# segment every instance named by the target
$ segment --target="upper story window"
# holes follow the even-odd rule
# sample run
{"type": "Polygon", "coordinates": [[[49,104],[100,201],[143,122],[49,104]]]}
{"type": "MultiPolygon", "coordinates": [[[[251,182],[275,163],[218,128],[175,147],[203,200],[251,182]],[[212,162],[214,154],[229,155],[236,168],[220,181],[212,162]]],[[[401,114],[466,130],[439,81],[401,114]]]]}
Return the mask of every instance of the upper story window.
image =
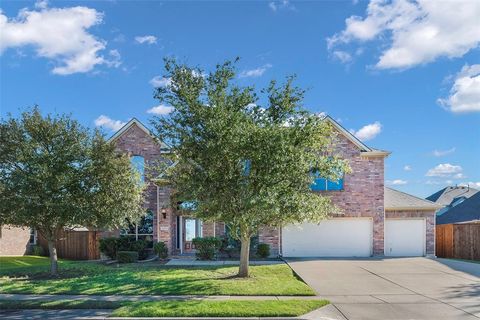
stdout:
{"type": "Polygon", "coordinates": [[[329,180],[324,178],[320,177],[316,174],[316,178],[311,186],[311,190],[314,191],[339,191],[344,189],[344,179],[342,178],[336,181],[329,180]]]}
{"type": "Polygon", "coordinates": [[[144,180],[145,162],[143,156],[135,155],[130,158],[130,159],[132,166],[137,170],[140,175],[140,180],[143,184],[144,180]]]}

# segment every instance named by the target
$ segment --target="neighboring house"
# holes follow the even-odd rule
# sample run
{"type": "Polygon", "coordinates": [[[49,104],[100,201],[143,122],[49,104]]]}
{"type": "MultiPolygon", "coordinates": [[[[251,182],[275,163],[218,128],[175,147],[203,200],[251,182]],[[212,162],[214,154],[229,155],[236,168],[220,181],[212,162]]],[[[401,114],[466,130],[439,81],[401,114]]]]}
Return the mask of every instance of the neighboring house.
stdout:
{"type": "Polygon", "coordinates": [[[480,223],[480,192],[477,192],[467,198],[458,199],[458,198],[449,205],[441,209],[439,213],[437,213],[437,225],[449,224],[456,223],[480,223]]]}
{"type": "MultiPolygon", "coordinates": [[[[265,228],[260,231],[258,237],[260,242],[270,244],[272,255],[282,255],[286,257],[310,257],[333,256],[340,257],[355,256],[359,257],[378,256],[421,256],[434,254],[435,230],[435,211],[440,207],[432,202],[384,187],[384,159],[390,152],[373,149],[365,145],[331,118],[326,117],[338,131],[337,152],[351,163],[352,173],[335,182],[318,178],[312,186],[312,191],[331,197],[334,203],[342,209],[344,213],[317,224],[305,223],[298,225],[291,225],[280,228],[265,228]]],[[[165,145],[158,141],[144,125],[136,119],[132,119],[109,139],[111,143],[115,143],[119,151],[129,154],[134,165],[138,168],[148,186],[145,203],[146,216],[139,224],[123,231],[124,235],[142,239],[165,242],[171,254],[193,253],[192,238],[202,236],[221,236],[225,234],[225,224],[221,222],[204,222],[193,217],[177,215],[178,204],[170,202],[171,188],[157,186],[149,181],[146,171],[155,161],[161,161],[168,150],[165,145]]]]}
{"type": "MultiPolygon", "coordinates": [[[[467,186],[451,186],[444,188],[426,198],[428,200],[436,203],[442,206],[454,205],[463,199],[469,198],[478,192],[478,190],[467,186]]],[[[439,214],[439,212],[436,213],[439,214]]]]}
{"type": "Polygon", "coordinates": [[[24,255],[29,253],[32,246],[37,244],[37,234],[35,230],[27,228],[12,227],[7,225],[0,225],[0,256],[19,256],[24,255]]]}
{"type": "Polygon", "coordinates": [[[437,216],[437,224],[442,224],[459,223],[480,220],[479,216],[480,214],[480,194],[478,190],[467,186],[450,186],[440,190],[426,198],[426,199],[434,202],[442,207],[436,214],[437,216]]]}

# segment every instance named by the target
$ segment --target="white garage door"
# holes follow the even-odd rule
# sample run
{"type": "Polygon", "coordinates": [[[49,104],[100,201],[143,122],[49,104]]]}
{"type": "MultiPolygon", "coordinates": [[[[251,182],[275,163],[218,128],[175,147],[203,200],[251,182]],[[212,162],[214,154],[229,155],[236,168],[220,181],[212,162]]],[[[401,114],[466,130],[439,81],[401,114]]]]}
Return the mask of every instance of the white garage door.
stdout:
{"type": "Polygon", "coordinates": [[[297,225],[291,225],[287,226],[282,229],[282,253],[284,257],[366,257],[372,255],[372,239],[373,227],[371,218],[343,218],[339,219],[331,219],[323,221],[319,224],[305,223],[297,225]]]}
{"type": "Polygon", "coordinates": [[[425,238],[426,232],[424,219],[386,219],[385,224],[385,256],[423,256],[425,252],[425,238]]]}

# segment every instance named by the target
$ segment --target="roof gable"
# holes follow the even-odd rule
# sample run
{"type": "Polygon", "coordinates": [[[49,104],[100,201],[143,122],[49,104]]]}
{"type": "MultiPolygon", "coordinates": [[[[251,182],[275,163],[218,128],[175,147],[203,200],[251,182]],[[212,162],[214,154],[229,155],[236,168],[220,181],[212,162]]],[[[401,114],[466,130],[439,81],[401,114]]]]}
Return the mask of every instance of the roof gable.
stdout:
{"type": "Polygon", "coordinates": [[[135,118],[133,118],[130,120],[107,140],[109,142],[113,142],[115,141],[129,130],[132,126],[136,126],[139,128],[154,140],[161,145],[161,148],[162,152],[168,152],[169,146],[159,140],[142,122],[135,118]]]}
{"type": "Polygon", "coordinates": [[[363,157],[364,156],[384,157],[389,156],[390,152],[382,150],[375,149],[368,146],[350,132],[347,130],[331,117],[327,115],[325,119],[337,129],[340,133],[357,147],[361,152],[363,157]]]}

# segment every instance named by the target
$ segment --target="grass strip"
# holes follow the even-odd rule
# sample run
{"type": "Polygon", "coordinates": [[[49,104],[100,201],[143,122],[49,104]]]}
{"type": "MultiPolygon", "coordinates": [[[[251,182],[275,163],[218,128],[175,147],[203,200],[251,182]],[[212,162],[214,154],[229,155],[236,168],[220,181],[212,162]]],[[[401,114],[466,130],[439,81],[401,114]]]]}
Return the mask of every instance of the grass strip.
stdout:
{"type": "Polygon", "coordinates": [[[111,315],[115,317],[288,317],[300,316],[330,303],[325,300],[255,300],[231,300],[225,301],[203,300],[188,301],[166,301],[144,302],[134,302],[115,310],[111,315]]]}

